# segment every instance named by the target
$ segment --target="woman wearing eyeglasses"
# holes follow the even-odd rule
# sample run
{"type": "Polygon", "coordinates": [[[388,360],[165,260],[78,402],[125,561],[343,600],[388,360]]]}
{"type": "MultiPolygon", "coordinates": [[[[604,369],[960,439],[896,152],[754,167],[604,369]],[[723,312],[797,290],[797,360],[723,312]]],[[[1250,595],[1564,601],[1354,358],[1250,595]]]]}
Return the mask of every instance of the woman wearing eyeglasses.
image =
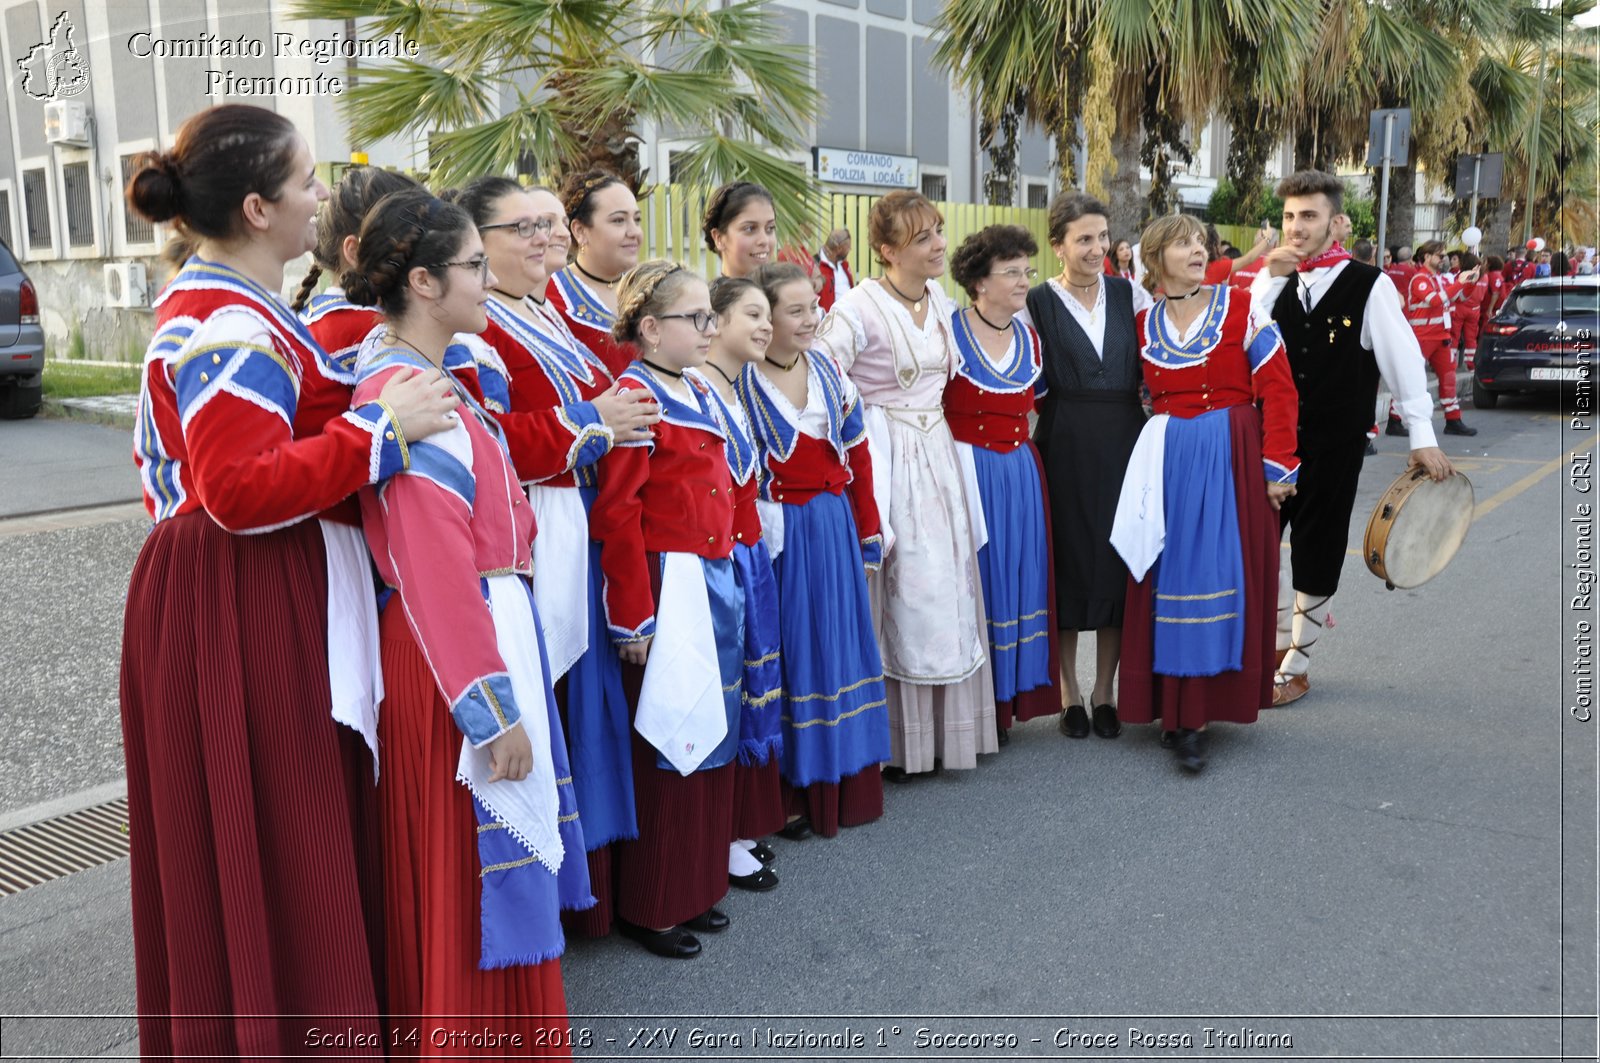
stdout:
{"type": "MultiPolygon", "coordinates": [[[[589,515],[598,487],[598,460],[592,460],[552,473],[520,471],[540,532],[534,543],[535,595],[543,619],[557,697],[566,725],[597,905],[567,918],[574,931],[600,937],[610,931],[613,911],[610,883],[611,842],[637,837],[632,780],[628,711],[618,662],[607,635],[602,607],[598,545],[590,540],[589,515]]],[[[564,265],[570,238],[561,201],[545,188],[525,188],[509,178],[490,176],[474,179],[454,196],[475,221],[495,280],[485,305],[487,324],[480,337],[505,365],[508,376],[506,403],[513,420],[524,413],[593,404],[621,443],[647,439],[660,414],[648,393],[621,390],[600,360],[574,334],[544,296],[551,271],[564,265]]]]}
{"type": "Polygon", "coordinates": [[[995,225],[969,236],[951,260],[951,275],[974,302],[951,316],[958,357],[954,374],[943,395],[946,417],[959,448],[971,454],[988,538],[977,554],[987,618],[990,661],[994,676],[998,738],[1005,745],[1011,723],[1060,712],[1049,535],[1039,455],[1031,440],[1028,418],[1044,388],[1040,342],[1034,329],[1014,318],[1024,307],[1031,281],[1037,274],[1028,261],[1039,250],[1031,234],[1021,226],[995,225]]]}
{"type": "Polygon", "coordinates": [[[639,349],[640,360],[621,377],[625,388],[649,391],[663,408],[663,418],[652,441],[620,444],[602,463],[600,489],[592,514],[592,532],[601,544],[607,620],[624,667],[624,682],[633,705],[633,771],[639,838],[616,845],[616,916],[620,930],[655,955],[689,959],[702,951],[697,934],[726,930],[730,919],[715,907],[729,888],[729,845],[733,829],[733,763],[738,747],[744,673],[744,602],[731,557],[736,540],[734,482],[725,453],[727,435],[708,384],[688,371],[705,363],[717,323],[705,281],[680,265],[658,260],[643,263],[622,278],[615,336],[639,349]]]}
{"type": "Polygon", "coordinates": [[[637,352],[615,338],[612,331],[618,306],[617,287],[622,275],[638,263],[643,238],[641,209],[634,194],[621,177],[600,169],[573,174],[561,183],[560,196],[572,236],[573,251],[569,265],[550,276],[548,298],[578,337],[600,358],[612,375],[620,375],[631,363],[637,352]]]}

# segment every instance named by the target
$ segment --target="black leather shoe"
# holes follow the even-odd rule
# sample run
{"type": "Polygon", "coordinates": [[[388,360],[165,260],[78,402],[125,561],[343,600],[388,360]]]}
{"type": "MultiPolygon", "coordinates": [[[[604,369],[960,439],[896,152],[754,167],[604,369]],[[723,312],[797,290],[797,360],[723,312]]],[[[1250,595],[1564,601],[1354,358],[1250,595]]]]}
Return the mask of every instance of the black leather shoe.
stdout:
{"type": "Polygon", "coordinates": [[[812,829],[808,819],[802,816],[788,823],[777,832],[779,836],[788,840],[795,841],[802,840],[812,835],[812,829]]]}
{"type": "Polygon", "coordinates": [[[1170,750],[1176,747],[1178,739],[1176,731],[1168,730],[1164,730],[1160,732],[1159,744],[1160,748],[1170,750]]]}
{"type": "Polygon", "coordinates": [[[997,728],[997,741],[1000,746],[1004,746],[1008,744],[1010,740],[1009,729],[1005,728],[997,728]]]}
{"type": "Polygon", "coordinates": [[[1186,772],[1197,775],[1206,766],[1207,737],[1203,731],[1191,729],[1179,729],[1175,751],[1180,768],[1186,772]]]}
{"type": "Polygon", "coordinates": [[[1115,739],[1121,732],[1121,725],[1113,705],[1107,704],[1093,706],[1093,730],[1095,734],[1104,739],[1115,739]]]}
{"type": "Polygon", "coordinates": [[[717,933],[727,929],[731,924],[730,918],[717,908],[713,907],[706,912],[682,923],[682,927],[693,931],[717,933]]]}
{"type": "Polygon", "coordinates": [[[1397,418],[1390,418],[1387,422],[1385,429],[1385,434],[1389,436],[1395,436],[1400,437],[1409,435],[1401,420],[1397,418]]]}
{"type": "Polygon", "coordinates": [[[729,884],[736,888],[752,892],[764,892],[769,891],[777,887],[779,883],[778,876],[769,868],[763,867],[760,871],[741,876],[729,874],[729,884]]]}
{"type": "Polygon", "coordinates": [[[1064,711],[1060,719],[1060,730],[1067,737],[1077,739],[1085,738],[1090,734],[1091,728],[1087,712],[1083,705],[1070,705],[1064,711]]]}
{"type": "Polygon", "coordinates": [[[615,924],[622,935],[640,944],[648,951],[658,956],[671,959],[688,959],[699,955],[702,950],[699,940],[689,931],[681,927],[673,927],[663,931],[653,931],[618,919],[615,924]]]}
{"type": "Polygon", "coordinates": [[[1443,430],[1445,434],[1461,436],[1474,436],[1478,434],[1478,430],[1467,425],[1460,419],[1446,421],[1443,430]]]}
{"type": "Polygon", "coordinates": [[[883,780],[891,783],[902,784],[913,781],[914,776],[907,772],[903,768],[892,765],[885,765],[881,772],[883,780]]]}
{"type": "Polygon", "coordinates": [[[760,841],[748,852],[764,865],[771,865],[776,859],[776,852],[764,841],[760,841]]]}
{"type": "Polygon", "coordinates": [[[1379,452],[1370,438],[1366,444],[1364,455],[1366,456],[1376,456],[1379,452]]]}

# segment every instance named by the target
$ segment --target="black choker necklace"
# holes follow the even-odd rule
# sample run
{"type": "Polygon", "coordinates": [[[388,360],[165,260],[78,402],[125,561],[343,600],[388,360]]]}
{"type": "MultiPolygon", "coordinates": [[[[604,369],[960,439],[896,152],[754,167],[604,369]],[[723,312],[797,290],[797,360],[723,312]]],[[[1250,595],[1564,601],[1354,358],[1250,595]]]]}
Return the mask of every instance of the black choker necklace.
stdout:
{"type": "Polygon", "coordinates": [[[767,356],[763,355],[764,362],[786,372],[794,368],[803,356],[803,352],[796,355],[788,365],[778,362],[767,356]]]}
{"type": "Polygon", "coordinates": [[[998,332],[1011,332],[1012,326],[1010,322],[1001,325],[997,325],[989,321],[974,304],[970,309],[982,322],[990,328],[998,332]]]}
{"type": "Polygon", "coordinates": [[[708,360],[706,364],[718,372],[719,375],[727,382],[730,387],[735,387],[735,381],[717,364],[708,360]]]}
{"type": "Polygon", "coordinates": [[[620,278],[612,279],[608,280],[597,276],[586,270],[575,258],[572,265],[585,277],[596,283],[608,288],[614,287],[620,278]]]}
{"type": "Polygon", "coordinates": [[[500,295],[514,303],[522,302],[531,296],[518,296],[497,287],[489,289],[494,293],[500,295]]]}
{"type": "Polygon", "coordinates": [[[1093,281],[1087,285],[1081,285],[1071,281],[1068,274],[1064,271],[1059,278],[1060,282],[1065,286],[1082,290],[1086,294],[1096,288],[1100,279],[1098,274],[1093,281]]]}
{"type": "Polygon", "coordinates": [[[920,313],[923,308],[922,296],[913,297],[903,294],[886,273],[880,278],[887,284],[900,299],[912,305],[913,312],[920,313]]]}
{"type": "Polygon", "coordinates": [[[654,371],[675,379],[682,379],[683,373],[681,370],[675,371],[658,365],[652,361],[646,358],[640,358],[641,363],[654,371]]]}
{"type": "Polygon", "coordinates": [[[1197,295],[1205,289],[1205,285],[1202,284],[1192,291],[1179,295],[1166,294],[1165,297],[1168,301],[1179,301],[1188,299],[1197,295]]]}

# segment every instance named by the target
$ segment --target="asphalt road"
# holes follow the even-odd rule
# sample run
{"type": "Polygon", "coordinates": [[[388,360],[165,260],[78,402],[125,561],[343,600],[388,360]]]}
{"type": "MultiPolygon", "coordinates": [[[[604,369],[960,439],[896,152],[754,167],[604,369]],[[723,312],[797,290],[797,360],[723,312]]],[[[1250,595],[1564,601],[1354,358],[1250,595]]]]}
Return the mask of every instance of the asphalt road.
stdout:
{"type": "MultiPolygon", "coordinates": [[[[1507,399],[1497,411],[1468,411],[1482,435],[1444,445],[1476,484],[1480,514],[1460,554],[1444,575],[1417,591],[1386,591],[1353,556],[1313,667],[1311,695],[1249,727],[1217,727],[1211,765],[1200,778],[1182,777],[1147,729],[1129,728],[1118,742],[1065,740],[1048,719],[1018,727],[1010,746],[977,769],[890,788],[885,819],[831,841],[777,842],[781,887],[768,895],[731,894],[725,907],[735,924],[692,963],[656,960],[621,939],[571,943],[563,965],[573,1025],[596,1038],[587,1055],[621,1058],[1252,1058],[1596,1058],[1596,724],[1572,720],[1564,693],[1572,620],[1565,603],[1567,450],[1590,440],[1570,434],[1554,403],[1507,399]],[[766,1030],[837,1033],[847,1025],[867,1038],[859,1047],[772,1048],[766,1030]],[[1204,1048],[1205,1028],[1290,1037],[1293,1046],[1204,1048]],[[938,1036],[1013,1033],[1017,1049],[918,1042],[919,1026],[938,1036]],[[1192,1049],[1129,1043],[1130,1027],[1152,1035],[1190,1036],[1192,1049]],[[710,1049],[688,1041],[694,1028],[741,1038],[710,1049]],[[636,1033],[661,1026],[650,1048],[636,1033]]],[[[0,812],[116,777],[116,610],[143,527],[130,522],[0,537],[0,709],[5,717],[0,812]]],[[[0,1014],[130,1014],[134,1005],[124,862],[0,899],[0,1014]]],[[[11,1019],[0,1025],[0,1054],[92,1055],[132,1051],[133,1023],[128,1020],[11,1019]]],[[[1375,500],[1403,465],[1403,440],[1381,440],[1364,473],[1353,545],[1375,500]]]]}
{"type": "Polygon", "coordinates": [[[134,501],[140,498],[139,482],[132,461],[132,434],[127,430],[69,420],[40,417],[22,421],[0,421],[0,518],[61,509],[134,501]]]}

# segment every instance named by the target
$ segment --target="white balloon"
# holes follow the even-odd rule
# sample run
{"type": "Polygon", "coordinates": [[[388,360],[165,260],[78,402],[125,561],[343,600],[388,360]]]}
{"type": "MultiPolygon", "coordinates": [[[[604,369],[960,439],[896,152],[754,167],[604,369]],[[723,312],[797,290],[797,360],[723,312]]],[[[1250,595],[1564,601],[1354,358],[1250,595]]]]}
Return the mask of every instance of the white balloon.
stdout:
{"type": "Polygon", "coordinates": [[[1540,237],[1534,239],[1535,245],[1534,251],[1541,252],[1546,249],[1546,242],[1544,238],[1540,237]]]}
{"type": "Polygon", "coordinates": [[[1476,226],[1471,226],[1464,231],[1462,235],[1463,243],[1469,248],[1476,248],[1482,240],[1483,236],[1481,229],[1476,226]]]}

